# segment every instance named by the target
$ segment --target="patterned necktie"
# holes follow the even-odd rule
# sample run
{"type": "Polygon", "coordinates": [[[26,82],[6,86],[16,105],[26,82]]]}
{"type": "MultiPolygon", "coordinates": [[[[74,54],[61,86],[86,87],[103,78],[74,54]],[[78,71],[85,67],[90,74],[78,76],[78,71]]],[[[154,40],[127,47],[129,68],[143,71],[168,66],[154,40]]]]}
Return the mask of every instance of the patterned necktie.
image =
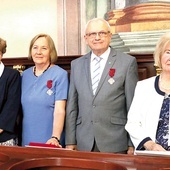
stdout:
{"type": "Polygon", "coordinates": [[[92,86],[93,94],[95,94],[96,90],[97,89],[100,78],[100,64],[101,58],[99,57],[95,57],[93,61],[94,63],[94,67],[92,71],[93,72],[92,75],[92,86]]]}
{"type": "Polygon", "coordinates": [[[156,136],[156,143],[160,144],[164,149],[169,150],[168,144],[169,130],[169,116],[170,100],[169,96],[165,96],[165,98],[164,98],[160,114],[158,125],[156,136]]]}

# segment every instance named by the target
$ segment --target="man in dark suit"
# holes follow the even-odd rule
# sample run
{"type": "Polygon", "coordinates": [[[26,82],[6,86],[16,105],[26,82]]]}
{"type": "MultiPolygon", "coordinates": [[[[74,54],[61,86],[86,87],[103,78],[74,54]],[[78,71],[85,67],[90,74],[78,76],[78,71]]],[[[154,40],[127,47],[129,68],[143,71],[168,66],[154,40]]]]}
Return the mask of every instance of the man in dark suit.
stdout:
{"type": "Polygon", "coordinates": [[[92,51],[85,55],[71,62],[71,69],[69,95],[67,103],[66,126],[66,144],[67,148],[84,151],[112,152],[113,153],[133,153],[133,145],[130,140],[129,136],[125,129],[125,125],[127,121],[127,113],[133,98],[135,86],[138,80],[137,64],[135,58],[127,54],[116,51],[109,46],[112,36],[110,27],[107,21],[100,18],[96,18],[91,20],[87,23],[84,36],[87,44],[91,49],[92,51]],[[96,91],[93,91],[93,80],[95,72],[99,68],[100,71],[98,75],[99,82],[96,91]],[[97,56],[98,63],[100,66],[95,70],[96,63],[93,63],[97,56]]]}

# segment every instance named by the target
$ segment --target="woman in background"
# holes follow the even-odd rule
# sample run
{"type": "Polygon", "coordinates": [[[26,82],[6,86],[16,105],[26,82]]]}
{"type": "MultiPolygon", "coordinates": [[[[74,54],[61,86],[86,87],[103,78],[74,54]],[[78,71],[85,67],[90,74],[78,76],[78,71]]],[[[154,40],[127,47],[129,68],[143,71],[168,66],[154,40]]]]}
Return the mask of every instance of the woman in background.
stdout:
{"type": "Polygon", "coordinates": [[[128,114],[128,119],[127,123],[125,127],[129,133],[133,143],[135,146],[136,150],[164,151],[170,150],[170,138],[169,131],[170,123],[169,119],[170,107],[170,32],[163,35],[158,42],[156,46],[155,52],[154,54],[155,66],[157,66],[162,70],[160,75],[149,78],[138,82],[136,87],[135,92],[134,98],[128,114]]]}
{"type": "Polygon", "coordinates": [[[57,54],[56,49],[54,43],[52,39],[49,35],[43,34],[39,34],[34,37],[31,41],[29,49],[29,58],[31,58],[36,65],[30,68],[29,68],[23,72],[22,77],[22,101],[23,117],[22,142],[22,146],[29,145],[30,142],[36,142],[40,143],[53,144],[57,146],[62,147],[60,141],[61,136],[63,129],[65,117],[65,109],[67,97],[68,85],[68,76],[67,72],[55,64],[57,60],[57,54]]]}
{"type": "Polygon", "coordinates": [[[21,94],[21,82],[20,73],[16,70],[9,68],[5,67],[1,60],[2,60],[3,55],[6,51],[6,41],[1,38],[0,39],[0,145],[12,146],[17,145],[17,141],[16,124],[17,117],[19,114],[21,103],[20,104],[21,94]]]}

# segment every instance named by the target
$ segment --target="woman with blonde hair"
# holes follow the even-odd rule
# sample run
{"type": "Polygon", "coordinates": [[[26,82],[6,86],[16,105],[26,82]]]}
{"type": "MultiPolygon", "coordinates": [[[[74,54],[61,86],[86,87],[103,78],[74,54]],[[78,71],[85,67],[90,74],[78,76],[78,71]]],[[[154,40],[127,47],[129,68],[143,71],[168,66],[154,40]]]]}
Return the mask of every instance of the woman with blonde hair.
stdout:
{"type": "Polygon", "coordinates": [[[156,46],[154,54],[155,65],[161,69],[161,74],[138,82],[136,87],[135,92],[134,98],[128,114],[128,121],[125,127],[129,133],[133,143],[135,146],[136,150],[144,150],[159,151],[163,151],[170,150],[170,138],[169,131],[170,123],[169,119],[170,107],[170,32],[167,32],[160,38],[156,46]]]}

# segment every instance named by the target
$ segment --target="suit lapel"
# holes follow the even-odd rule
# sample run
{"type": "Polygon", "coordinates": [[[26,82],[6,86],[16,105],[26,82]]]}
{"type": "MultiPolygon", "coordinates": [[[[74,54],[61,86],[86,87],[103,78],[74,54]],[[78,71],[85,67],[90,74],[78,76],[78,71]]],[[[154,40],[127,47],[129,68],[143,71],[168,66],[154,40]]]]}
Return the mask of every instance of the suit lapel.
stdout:
{"type": "Polygon", "coordinates": [[[111,52],[110,53],[104,69],[102,75],[97,89],[96,92],[95,97],[97,95],[102,86],[105,81],[109,81],[107,80],[106,79],[109,73],[110,69],[111,68],[112,68],[116,60],[116,51],[114,51],[111,47],[111,52]]]}
{"type": "Polygon", "coordinates": [[[90,90],[92,97],[93,95],[92,86],[91,77],[90,66],[91,56],[91,52],[89,53],[85,56],[85,60],[84,65],[86,77],[88,84],[89,88],[89,92],[90,90]]]}

